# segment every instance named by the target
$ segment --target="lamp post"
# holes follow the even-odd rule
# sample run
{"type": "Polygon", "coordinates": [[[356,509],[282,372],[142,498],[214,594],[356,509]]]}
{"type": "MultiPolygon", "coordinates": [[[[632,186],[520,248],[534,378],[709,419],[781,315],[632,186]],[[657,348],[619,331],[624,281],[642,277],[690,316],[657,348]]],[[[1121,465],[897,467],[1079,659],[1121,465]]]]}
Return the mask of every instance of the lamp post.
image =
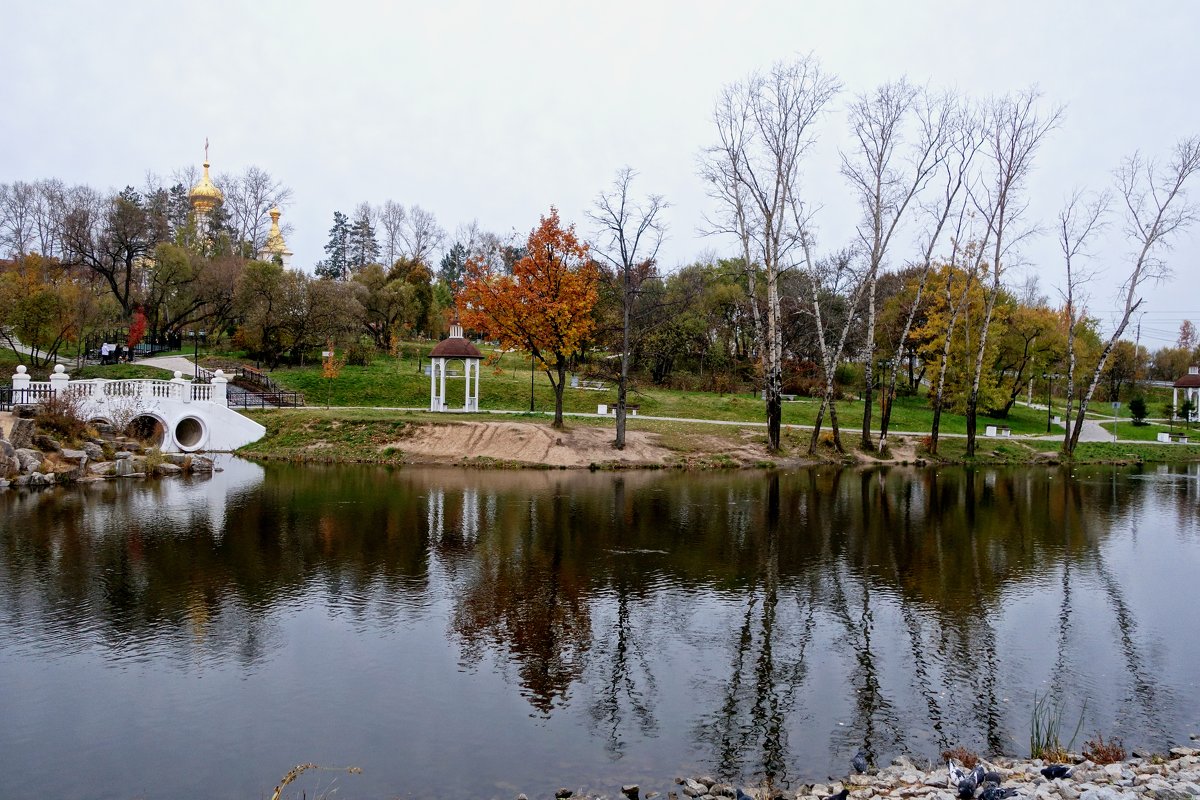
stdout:
{"type": "Polygon", "coordinates": [[[531,350],[531,369],[530,373],[531,377],[530,413],[534,412],[534,379],[535,375],[534,368],[534,355],[531,350]]]}
{"type": "Polygon", "coordinates": [[[196,331],[194,328],[189,330],[189,336],[193,339],[194,351],[194,356],[193,360],[194,364],[194,380],[198,378],[198,343],[199,339],[196,331]]]}
{"type": "Polygon", "coordinates": [[[1047,433],[1051,433],[1052,417],[1052,394],[1053,380],[1061,376],[1056,373],[1043,373],[1042,377],[1048,381],[1047,396],[1047,433]]]}

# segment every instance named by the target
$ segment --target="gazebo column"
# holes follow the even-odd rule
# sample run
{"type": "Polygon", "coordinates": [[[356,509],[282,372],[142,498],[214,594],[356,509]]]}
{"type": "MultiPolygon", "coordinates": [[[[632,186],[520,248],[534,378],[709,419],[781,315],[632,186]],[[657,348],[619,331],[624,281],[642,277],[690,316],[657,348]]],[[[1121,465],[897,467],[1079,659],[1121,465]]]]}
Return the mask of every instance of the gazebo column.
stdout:
{"type": "Polygon", "coordinates": [[[464,359],[464,379],[465,385],[464,402],[463,411],[470,411],[471,383],[471,361],[468,359],[464,359]]]}
{"type": "Polygon", "coordinates": [[[479,411],[479,393],[481,360],[475,358],[475,368],[476,372],[475,389],[473,411],[479,411]]]}
{"type": "Polygon", "coordinates": [[[436,359],[430,359],[430,411],[437,411],[436,401],[437,397],[436,392],[436,359]]]}
{"type": "Polygon", "coordinates": [[[446,358],[439,359],[440,365],[439,411],[444,411],[446,406],[446,358]]]}
{"type": "Polygon", "coordinates": [[[1173,389],[1173,395],[1172,410],[1173,418],[1178,418],[1179,414],[1178,413],[1179,406],[1178,397],[1178,386],[1173,389]]]}

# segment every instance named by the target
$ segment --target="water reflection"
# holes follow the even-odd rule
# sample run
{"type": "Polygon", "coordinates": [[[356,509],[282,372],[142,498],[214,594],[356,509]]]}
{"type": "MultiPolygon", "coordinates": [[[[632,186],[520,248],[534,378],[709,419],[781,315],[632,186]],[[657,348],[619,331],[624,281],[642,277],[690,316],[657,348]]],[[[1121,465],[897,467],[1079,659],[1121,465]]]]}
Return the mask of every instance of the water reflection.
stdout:
{"type": "MultiPolygon", "coordinates": [[[[444,652],[460,673],[446,684],[483,694],[468,711],[501,763],[468,767],[458,788],[475,795],[526,770],[497,754],[536,746],[540,767],[527,778],[568,783],[625,770],[697,769],[731,779],[769,777],[780,784],[837,773],[860,745],[879,764],[902,752],[930,755],[956,743],[991,752],[1023,751],[1032,692],[1051,692],[1078,709],[1086,699],[1089,726],[1133,743],[1166,744],[1186,733],[1200,694],[1189,674],[1200,651],[1194,637],[1177,637],[1169,621],[1182,583],[1200,564],[1196,517],[1200,478],[1197,468],[950,470],[816,468],[791,474],[671,475],[260,467],[235,460],[208,482],[108,483],[80,490],[0,495],[0,672],[100,650],[101,660],[76,667],[82,674],[133,661],[150,679],[173,670],[263,672],[287,691],[308,691],[289,670],[302,649],[329,647],[321,661],[352,684],[350,702],[366,704],[360,725],[374,730],[370,699],[385,680],[410,698],[430,689],[391,666],[444,652]],[[495,675],[525,704],[525,723],[493,693],[495,675]]],[[[404,758],[389,751],[379,788],[410,788],[413,774],[454,769],[438,757],[404,758]]],[[[466,737],[453,712],[425,722],[430,742],[454,743],[466,737]]],[[[34,722],[4,752],[54,734],[34,722]]],[[[220,701],[193,724],[218,724],[220,701]]],[[[34,689],[51,698],[58,687],[50,680],[34,689]]]]}

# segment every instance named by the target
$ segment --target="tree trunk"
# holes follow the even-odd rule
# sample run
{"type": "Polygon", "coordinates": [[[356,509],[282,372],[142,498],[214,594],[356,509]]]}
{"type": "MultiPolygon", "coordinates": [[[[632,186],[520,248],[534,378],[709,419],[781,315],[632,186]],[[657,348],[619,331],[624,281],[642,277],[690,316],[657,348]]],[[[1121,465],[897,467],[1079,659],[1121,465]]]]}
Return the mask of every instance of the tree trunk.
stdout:
{"type": "Polygon", "coordinates": [[[767,273],[767,361],[766,388],[766,407],[768,438],[768,449],[775,453],[781,446],[781,397],[782,389],[780,307],[780,301],[778,291],[778,271],[769,265],[767,273]]]}
{"type": "Polygon", "coordinates": [[[1073,429],[1068,433],[1069,444],[1068,453],[1073,453],[1080,437],[1088,406],[1100,381],[1105,366],[1117,342],[1127,326],[1130,313],[1128,311],[1107,343],[1095,368],[1087,389],[1081,397],[1077,416],[1073,429]]]}
{"type": "Polygon", "coordinates": [[[547,370],[548,377],[549,376],[555,392],[555,415],[553,423],[553,427],[557,429],[564,429],[563,410],[563,398],[565,385],[566,363],[564,359],[559,358],[557,362],[556,370],[558,378],[556,382],[554,376],[547,370]]]}
{"type": "Polygon", "coordinates": [[[996,301],[1000,291],[999,272],[997,268],[993,267],[995,276],[992,289],[989,295],[979,339],[972,379],[972,384],[967,403],[967,446],[966,455],[970,457],[974,456],[977,425],[978,400],[984,359],[987,345],[990,322],[992,318],[996,301]]]}
{"type": "Polygon", "coordinates": [[[869,279],[868,296],[868,323],[866,347],[866,354],[864,360],[864,408],[860,443],[863,450],[872,450],[871,431],[873,404],[874,363],[876,346],[875,342],[876,312],[876,292],[877,280],[873,273],[869,279]]]}
{"type": "Polygon", "coordinates": [[[630,321],[630,307],[631,297],[629,267],[626,263],[623,268],[623,337],[620,373],[616,414],[616,433],[614,445],[617,450],[624,450],[626,442],[626,410],[629,355],[630,321]]]}

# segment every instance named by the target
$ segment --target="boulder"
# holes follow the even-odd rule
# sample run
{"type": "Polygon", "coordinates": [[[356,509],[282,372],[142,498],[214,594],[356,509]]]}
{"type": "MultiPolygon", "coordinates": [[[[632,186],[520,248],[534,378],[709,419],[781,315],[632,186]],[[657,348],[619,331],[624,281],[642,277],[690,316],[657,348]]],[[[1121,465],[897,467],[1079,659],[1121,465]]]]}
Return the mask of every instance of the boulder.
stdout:
{"type": "Polygon", "coordinates": [[[100,461],[104,460],[103,446],[92,441],[88,441],[83,445],[83,449],[87,454],[91,461],[100,461]]]}
{"type": "Polygon", "coordinates": [[[131,475],[135,471],[133,465],[131,458],[120,458],[112,462],[112,470],[110,474],[116,477],[123,477],[131,475]]]}
{"type": "Polygon", "coordinates": [[[169,462],[163,462],[155,467],[154,472],[160,476],[169,476],[181,474],[183,471],[182,467],[169,462]]]}
{"type": "Polygon", "coordinates": [[[202,456],[192,456],[191,465],[191,471],[198,473],[210,473],[214,471],[214,464],[212,459],[202,456]]]}
{"type": "Polygon", "coordinates": [[[86,470],[89,460],[89,456],[87,452],[82,450],[64,449],[56,456],[64,465],[71,467],[69,471],[59,470],[55,471],[69,478],[75,480],[81,479],[87,474],[86,470]]]}
{"type": "Polygon", "coordinates": [[[114,475],[115,467],[118,462],[100,462],[89,464],[88,468],[89,474],[99,477],[110,477],[114,475]]]}
{"type": "Polygon", "coordinates": [[[57,452],[61,450],[62,446],[58,441],[47,435],[43,434],[35,434],[33,442],[35,446],[45,452],[57,452]]]}
{"type": "Polygon", "coordinates": [[[119,450],[114,455],[114,459],[119,460],[127,460],[132,458],[134,454],[127,450],[119,450]]]}
{"type": "Polygon", "coordinates": [[[32,419],[15,418],[8,438],[13,447],[19,449],[32,447],[35,433],[35,424],[32,419]]]}
{"type": "Polygon", "coordinates": [[[44,459],[42,453],[36,450],[25,448],[20,448],[15,451],[20,464],[20,469],[22,473],[29,474],[37,471],[44,459]]]}
{"type": "Polygon", "coordinates": [[[6,440],[0,438],[0,479],[5,479],[19,475],[21,471],[21,463],[17,456],[15,448],[6,440]]]}

